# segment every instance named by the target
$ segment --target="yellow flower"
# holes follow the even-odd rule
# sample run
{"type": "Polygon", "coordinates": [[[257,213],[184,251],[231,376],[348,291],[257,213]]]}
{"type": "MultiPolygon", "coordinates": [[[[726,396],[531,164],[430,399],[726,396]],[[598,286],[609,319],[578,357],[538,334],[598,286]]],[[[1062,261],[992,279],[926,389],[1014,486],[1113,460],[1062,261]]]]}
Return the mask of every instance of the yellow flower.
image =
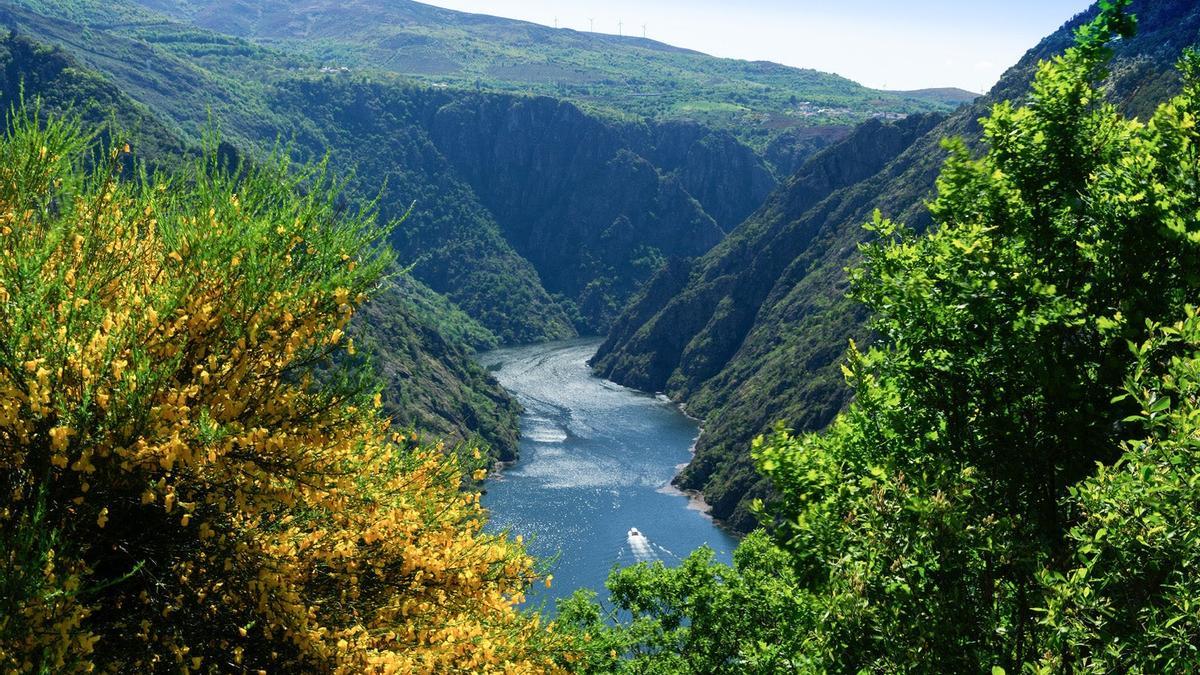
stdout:
{"type": "Polygon", "coordinates": [[[70,428],[59,426],[49,430],[49,435],[51,439],[51,446],[53,450],[60,451],[65,450],[69,442],[69,437],[73,432],[70,428]]]}

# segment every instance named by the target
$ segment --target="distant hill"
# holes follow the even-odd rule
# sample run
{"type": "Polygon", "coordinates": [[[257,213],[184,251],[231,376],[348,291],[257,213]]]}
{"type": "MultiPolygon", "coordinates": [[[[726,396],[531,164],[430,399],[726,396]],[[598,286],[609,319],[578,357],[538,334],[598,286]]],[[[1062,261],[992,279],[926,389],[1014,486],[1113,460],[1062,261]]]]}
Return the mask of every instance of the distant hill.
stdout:
{"type": "Polygon", "coordinates": [[[144,6],[204,28],[309,55],[321,68],[383,69],[433,83],[556,96],[605,113],[671,120],[692,120],[731,130],[758,146],[777,132],[788,127],[855,123],[871,117],[950,109],[965,99],[955,95],[878,91],[836,75],[772,63],[724,59],[642,38],[557,29],[526,22],[450,10],[405,0],[136,0],[144,6]]]}
{"type": "MultiPolygon", "coordinates": [[[[676,260],[663,269],[616,323],[593,363],[597,372],[618,382],[653,391],[665,391],[706,422],[694,458],[679,479],[683,487],[703,491],[715,514],[746,530],[756,523],[748,508],[752,497],[765,497],[768,490],[749,457],[750,440],[782,421],[800,431],[825,427],[850,398],[840,367],[849,338],[868,341],[863,308],[846,299],[847,267],[859,263],[858,246],[870,234],[862,228],[877,207],[886,216],[919,229],[929,225],[928,202],[945,155],[939,141],[951,135],[979,144],[979,121],[997,101],[1023,99],[1038,62],[1070,47],[1074,28],[1095,16],[1095,7],[1064,26],[1027,53],[989,93],[935,125],[923,126],[917,117],[891,124],[868,123],[812,158],[770,196],[762,208],[735,229],[716,248],[695,261],[676,260]]],[[[1144,118],[1178,88],[1174,67],[1183,50],[1200,39],[1200,5],[1193,0],[1135,0],[1131,9],[1139,18],[1139,34],[1116,45],[1106,92],[1126,113],[1144,118]]]]}
{"type": "Polygon", "coordinates": [[[891,93],[907,98],[940,103],[953,106],[971,102],[981,96],[980,94],[957,88],[927,88],[915,90],[892,90],[891,93]]]}

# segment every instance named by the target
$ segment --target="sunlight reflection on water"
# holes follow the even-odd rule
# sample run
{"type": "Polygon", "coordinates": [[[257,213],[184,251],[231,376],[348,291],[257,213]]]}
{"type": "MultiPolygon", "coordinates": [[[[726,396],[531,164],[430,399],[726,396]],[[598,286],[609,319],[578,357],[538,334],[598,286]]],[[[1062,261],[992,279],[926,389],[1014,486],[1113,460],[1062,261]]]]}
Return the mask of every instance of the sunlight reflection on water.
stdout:
{"type": "Polygon", "coordinates": [[[729,561],[735,541],[689,504],[688,498],[667,488],[679,465],[687,461],[698,431],[697,424],[663,398],[640,393],[592,376],[586,362],[600,342],[594,340],[577,340],[499,350],[482,354],[480,359],[526,408],[521,420],[521,459],[487,484],[483,502],[492,512],[490,528],[525,535],[532,553],[547,558],[558,556],[552,571],[556,580],[552,590],[532,593],[532,601],[563,597],[583,586],[604,594],[603,583],[613,565],[659,560],[669,565],[704,544],[714,548],[720,560],[729,561]]]}

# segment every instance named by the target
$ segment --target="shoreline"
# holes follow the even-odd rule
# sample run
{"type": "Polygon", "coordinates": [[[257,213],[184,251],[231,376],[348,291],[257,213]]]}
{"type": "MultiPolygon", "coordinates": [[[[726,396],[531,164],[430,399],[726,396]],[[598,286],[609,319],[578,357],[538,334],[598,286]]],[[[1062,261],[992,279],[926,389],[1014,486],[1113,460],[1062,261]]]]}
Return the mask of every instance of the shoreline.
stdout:
{"type": "MultiPolygon", "coordinates": [[[[679,488],[675,482],[690,462],[685,462],[675,466],[676,473],[670,481],[655,490],[663,494],[685,497],[688,502],[686,508],[697,512],[719,529],[739,542],[744,538],[747,534],[731,528],[725,520],[717,518],[711,514],[712,507],[706,500],[701,490],[679,488]]],[[[696,443],[695,440],[689,450],[694,458],[696,443]]],[[[703,430],[701,426],[701,434],[703,430]]]]}
{"type": "MultiPolygon", "coordinates": [[[[682,474],[683,470],[690,464],[690,461],[675,466],[675,474],[669,482],[657,490],[662,493],[682,496],[688,499],[688,509],[697,511],[721,530],[739,542],[748,534],[730,527],[726,520],[712,516],[712,507],[707,501],[702,491],[695,489],[684,489],[677,486],[675,482],[682,474]]],[[[656,392],[651,395],[660,400],[669,404],[687,418],[697,423],[698,432],[689,449],[690,456],[694,459],[698,442],[704,432],[703,419],[690,414],[685,403],[672,398],[664,392],[656,392]]]]}

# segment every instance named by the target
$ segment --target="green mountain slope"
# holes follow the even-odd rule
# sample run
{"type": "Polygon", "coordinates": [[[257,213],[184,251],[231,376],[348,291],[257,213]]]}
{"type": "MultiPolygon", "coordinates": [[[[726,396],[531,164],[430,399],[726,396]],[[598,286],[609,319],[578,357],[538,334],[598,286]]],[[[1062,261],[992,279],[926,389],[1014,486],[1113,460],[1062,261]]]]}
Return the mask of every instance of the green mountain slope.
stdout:
{"type": "Polygon", "coordinates": [[[69,109],[88,125],[99,128],[110,121],[133,134],[138,141],[136,151],[139,157],[159,159],[182,155],[186,147],[180,136],[145,108],[126,96],[109,81],[96,73],[88,70],[60,50],[19,36],[4,33],[0,38],[0,110],[5,119],[12,108],[20,105],[22,96],[31,103],[39,102],[46,113],[59,112],[69,109]]]}
{"type": "Polygon", "coordinates": [[[442,297],[407,275],[399,275],[380,288],[355,319],[364,354],[368,355],[384,384],[383,401],[384,412],[397,426],[413,428],[450,443],[483,441],[492,449],[495,458],[507,462],[517,458],[519,404],[472,358],[475,348],[495,347],[497,338],[442,297]]]}
{"type": "MultiPolygon", "coordinates": [[[[449,441],[482,440],[492,448],[497,458],[507,460],[515,458],[518,404],[470,357],[474,350],[496,347],[498,338],[426,286],[405,275],[398,275],[363,308],[355,326],[364,354],[374,362],[385,377],[384,407],[396,424],[434,434],[449,441]]],[[[23,36],[0,32],[0,103],[6,113],[21,97],[47,114],[75,113],[91,128],[105,128],[110,121],[131,137],[135,157],[159,165],[170,165],[186,154],[197,152],[197,147],[120,90],[109,79],[84,66],[64,50],[39,43],[23,36]]]]}
{"type": "Polygon", "coordinates": [[[433,143],[422,121],[439,103],[436,93],[424,88],[321,79],[280,79],[266,90],[267,105],[273,114],[289,121],[296,149],[311,160],[328,154],[334,168],[353,173],[350,180],[353,193],[363,200],[377,198],[383,215],[396,219],[413,209],[391,240],[403,264],[412,265],[414,275],[452,300],[506,342],[525,342],[574,336],[575,330],[560,304],[546,292],[535,268],[512,248],[492,216],[433,143]]]}
{"type": "Polygon", "coordinates": [[[763,200],[776,183],[768,164],[734,136],[692,123],[628,121],[596,116],[560,100],[419,85],[389,73],[354,75],[321,72],[298,42],[265,47],[179,22],[128,2],[74,1],[57,14],[72,17],[83,25],[33,12],[50,10],[42,0],[22,0],[21,4],[0,3],[0,21],[70,50],[81,60],[109,75],[121,89],[161,114],[187,135],[197,136],[213,118],[246,148],[262,148],[283,137],[307,160],[329,153],[335,171],[350,176],[350,191],[360,199],[380,198],[379,207],[391,217],[416,207],[392,243],[415,276],[455,302],[507,342],[526,342],[605,330],[620,308],[666,256],[702,254],[763,200]]]}
{"type": "Polygon", "coordinates": [[[763,200],[776,183],[765,165],[751,150],[726,133],[714,132],[693,124],[615,124],[587,115],[570,103],[542,97],[528,99],[482,94],[458,99],[437,109],[429,123],[431,138],[497,220],[512,247],[534,265],[547,289],[576,303],[585,331],[604,331],[617,312],[666,257],[702,255],[763,200]]]}
{"type": "MultiPolygon", "coordinates": [[[[838,367],[848,338],[865,339],[862,310],[845,299],[846,267],[857,259],[857,245],[869,234],[861,228],[874,209],[917,228],[929,223],[925,206],[944,155],[938,144],[945,136],[979,137],[977,121],[995,100],[1022,98],[1038,60],[1060,52],[1070,44],[1073,28],[1092,15],[1089,11],[1043,41],[1010,70],[989,95],[945,120],[874,172],[847,185],[819,181],[842,156],[862,158],[854,148],[865,128],[813,159],[722,243],[693,265],[675,264],[617,322],[593,363],[599,372],[620,382],[654,390],[666,390],[707,422],[694,459],[679,479],[682,487],[703,490],[716,515],[743,529],[753,526],[748,499],[766,493],[749,460],[749,441],[781,419],[799,430],[822,428],[845,403],[849,394],[838,367]]],[[[1118,45],[1108,94],[1133,114],[1144,114],[1173,90],[1175,61],[1182,49],[1200,37],[1200,9],[1192,2],[1134,2],[1141,23],[1137,37],[1118,45]]]]}
{"type": "Polygon", "coordinates": [[[138,0],[141,4],[216,31],[303,52],[329,68],[375,68],[418,77],[430,82],[555,96],[610,113],[660,119],[691,119],[734,130],[745,138],[764,141],[777,129],[833,122],[850,123],[872,116],[947,109],[961,102],[927,92],[888,92],[869,89],[839,76],[770,63],[721,59],[641,38],[554,29],[530,23],[439,8],[408,0],[321,0],[299,3],[286,0],[138,0]]]}

